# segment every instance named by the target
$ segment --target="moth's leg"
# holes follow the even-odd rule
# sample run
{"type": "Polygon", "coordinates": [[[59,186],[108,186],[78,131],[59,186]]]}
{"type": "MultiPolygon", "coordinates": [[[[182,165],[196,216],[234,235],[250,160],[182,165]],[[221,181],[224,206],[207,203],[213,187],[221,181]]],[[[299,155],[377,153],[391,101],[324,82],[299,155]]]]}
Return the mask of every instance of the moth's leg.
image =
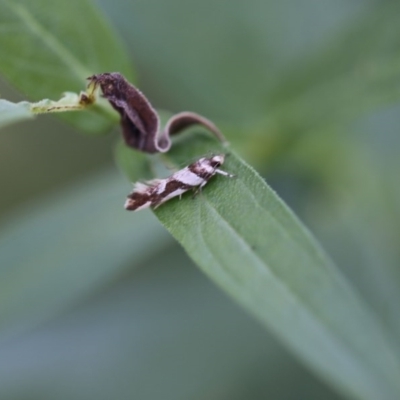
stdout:
{"type": "Polygon", "coordinates": [[[162,203],[160,202],[158,203],[157,203],[151,206],[152,209],[154,210],[158,208],[162,203]]]}
{"type": "Polygon", "coordinates": [[[236,177],[236,175],[234,175],[220,169],[215,169],[215,173],[232,178],[236,177]]]}
{"type": "Polygon", "coordinates": [[[194,198],[200,193],[201,193],[203,187],[207,184],[208,180],[204,180],[200,185],[192,189],[194,190],[192,198],[194,198]]]}
{"type": "Polygon", "coordinates": [[[193,188],[193,192],[192,199],[194,199],[201,191],[201,185],[193,188]]]}

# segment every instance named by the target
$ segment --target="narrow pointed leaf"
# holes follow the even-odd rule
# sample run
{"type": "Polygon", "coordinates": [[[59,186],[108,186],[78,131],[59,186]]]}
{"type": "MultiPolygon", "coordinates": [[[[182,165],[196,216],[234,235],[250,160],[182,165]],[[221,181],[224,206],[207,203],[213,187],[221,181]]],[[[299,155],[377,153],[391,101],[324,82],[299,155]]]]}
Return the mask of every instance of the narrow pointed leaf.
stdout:
{"type": "Polygon", "coordinates": [[[400,396],[400,369],[397,347],[379,319],[366,305],[329,259],[307,230],[258,174],[234,153],[203,136],[192,136],[174,146],[169,156],[177,165],[211,151],[230,153],[223,168],[237,176],[236,180],[217,175],[204,187],[203,192],[193,200],[187,194],[182,201],[174,199],[156,210],[156,215],[204,272],[237,301],[245,307],[268,328],[315,372],[348,397],[358,399],[394,399],[400,396]]]}

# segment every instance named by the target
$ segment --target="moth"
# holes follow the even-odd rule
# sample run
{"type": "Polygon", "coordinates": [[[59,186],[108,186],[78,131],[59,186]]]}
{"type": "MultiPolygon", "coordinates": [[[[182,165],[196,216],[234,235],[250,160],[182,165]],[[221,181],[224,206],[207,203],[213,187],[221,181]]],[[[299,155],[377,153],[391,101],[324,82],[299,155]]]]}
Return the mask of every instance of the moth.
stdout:
{"type": "Polygon", "coordinates": [[[155,209],[172,198],[179,196],[181,198],[182,194],[190,190],[194,190],[194,194],[199,193],[212,177],[217,174],[232,178],[235,176],[218,168],[224,163],[225,155],[220,154],[209,157],[204,157],[182,169],[176,172],[169,177],[164,179],[155,179],[144,183],[138,182],[134,185],[133,191],[127,197],[125,204],[126,210],[136,211],[151,207],[153,209],[155,209]]]}

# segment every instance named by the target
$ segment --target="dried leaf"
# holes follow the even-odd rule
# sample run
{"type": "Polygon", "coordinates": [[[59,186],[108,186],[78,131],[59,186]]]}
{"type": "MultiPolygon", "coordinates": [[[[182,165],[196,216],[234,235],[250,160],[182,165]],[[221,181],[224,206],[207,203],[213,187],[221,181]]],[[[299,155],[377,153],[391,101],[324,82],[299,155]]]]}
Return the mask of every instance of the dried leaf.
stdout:
{"type": "Polygon", "coordinates": [[[171,135],[179,133],[188,127],[197,124],[202,125],[215,135],[220,141],[225,142],[225,138],[215,125],[211,121],[193,112],[182,112],[175,115],[169,119],[164,129],[160,130],[160,119],[156,111],[144,95],[124,78],[120,73],[102,73],[90,77],[89,80],[93,83],[100,86],[104,96],[119,113],[121,117],[121,124],[123,136],[125,141],[128,146],[148,153],[167,152],[171,146],[171,135]]]}

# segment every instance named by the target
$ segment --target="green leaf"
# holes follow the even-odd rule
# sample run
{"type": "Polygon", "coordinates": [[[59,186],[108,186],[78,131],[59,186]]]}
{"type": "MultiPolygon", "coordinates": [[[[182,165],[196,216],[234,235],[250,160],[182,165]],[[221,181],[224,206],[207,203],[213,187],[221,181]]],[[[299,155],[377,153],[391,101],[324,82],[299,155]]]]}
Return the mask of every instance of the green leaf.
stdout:
{"type": "MultiPolygon", "coordinates": [[[[2,53],[0,60],[0,71],[6,78],[10,82],[33,101],[49,98],[58,99],[63,92],[70,91],[78,93],[86,87],[86,78],[93,74],[117,70],[125,75],[129,80],[133,80],[130,62],[120,42],[104,18],[89,0],[74,0],[63,2],[18,0],[14,1],[5,0],[0,3],[0,46],[2,53]]],[[[74,113],[64,117],[81,129],[91,132],[98,132],[110,126],[109,117],[93,110],[83,113],[74,113]]],[[[109,113],[110,108],[102,107],[101,110],[109,113]]]]}
{"type": "Polygon", "coordinates": [[[230,150],[217,145],[209,137],[199,136],[178,141],[169,156],[177,165],[211,151],[229,153],[224,169],[237,175],[237,179],[228,179],[222,176],[215,177],[193,201],[187,194],[182,201],[174,199],[156,210],[156,215],[206,274],[255,316],[312,369],[339,390],[350,398],[375,399],[394,399],[400,396],[400,368],[397,349],[390,334],[328,258],[307,230],[256,172],[230,150]]]}
{"type": "Polygon", "coordinates": [[[33,114],[30,110],[30,104],[27,102],[13,103],[6,100],[0,99],[0,128],[13,123],[33,118],[33,114]]]}
{"type": "MultiPolygon", "coordinates": [[[[308,222],[318,234],[319,239],[324,241],[343,271],[360,291],[386,324],[392,329],[395,336],[400,339],[400,316],[397,308],[400,303],[399,255],[400,225],[396,215],[398,207],[392,188],[397,187],[388,183],[390,172],[384,171],[376,159],[376,152],[373,157],[366,150],[364,137],[360,140],[342,140],[339,132],[333,132],[329,135],[310,135],[297,146],[293,148],[290,156],[291,166],[285,170],[287,175],[301,174],[314,183],[302,193],[304,206],[303,213],[308,222]]],[[[392,171],[400,170],[392,167],[392,171]]]]}
{"type": "Polygon", "coordinates": [[[128,266],[135,267],[149,256],[169,243],[169,237],[151,213],[129,213],[123,209],[124,199],[129,190],[130,185],[125,182],[114,172],[106,171],[70,188],[64,192],[37,204],[27,204],[26,210],[20,210],[16,217],[8,221],[2,221],[0,236],[0,329],[3,334],[24,330],[43,321],[68,306],[75,303],[84,295],[105,284],[128,266]]]}

